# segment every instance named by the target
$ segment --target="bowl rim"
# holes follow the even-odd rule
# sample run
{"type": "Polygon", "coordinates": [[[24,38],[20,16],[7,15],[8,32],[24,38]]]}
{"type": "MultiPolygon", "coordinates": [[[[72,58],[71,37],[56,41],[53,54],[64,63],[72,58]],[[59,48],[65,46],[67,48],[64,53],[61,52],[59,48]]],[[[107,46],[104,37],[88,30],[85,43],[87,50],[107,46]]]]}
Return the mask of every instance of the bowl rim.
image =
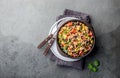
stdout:
{"type": "Polygon", "coordinates": [[[61,24],[57,31],[56,38],[57,48],[59,53],[65,57],[68,57],[74,59],[80,59],[84,57],[85,57],[91,53],[95,45],[96,39],[96,38],[93,26],[91,25],[93,24],[91,24],[79,19],[72,19],[68,20],[61,24]],[[94,39],[92,46],[92,48],[88,51],[90,52],[86,52],[88,53],[84,55],[79,57],[73,57],[64,52],[60,47],[59,43],[58,42],[58,34],[60,30],[66,23],[71,22],[72,21],[78,21],[85,24],[88,28],[92,31],[94,39]]]}

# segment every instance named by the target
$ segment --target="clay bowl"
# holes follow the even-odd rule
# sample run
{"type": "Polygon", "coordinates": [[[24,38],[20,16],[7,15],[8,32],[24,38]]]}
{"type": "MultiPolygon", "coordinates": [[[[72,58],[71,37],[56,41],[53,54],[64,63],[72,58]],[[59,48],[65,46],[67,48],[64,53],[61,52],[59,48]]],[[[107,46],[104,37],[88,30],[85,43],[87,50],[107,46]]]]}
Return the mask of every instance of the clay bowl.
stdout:
{"type": "Polygon", "coordinates": [[[86,56],[91,53],[91,52],[93,49],[95,45],[95,35],[94,30],[91,24],[88,23],[84,21],[82,21],[78,19],[73,19],[66,21],[62,23],[58,29],[56,37],[57,48],[59,52],[62,56],[74,59],[80,59],[86,56]],[[88,28],[89,29],[92,31],[93,35],[93,43],[91,48],[85,55],[78,57],[73,57],[64,52],[61,48],[58,42],[58,38],[59,40],[58,35],[58,34],[60,30],[63,26],[69,22],[75,22],[73,21],[77,21],[82,23],[86,25],[88,28]]]}

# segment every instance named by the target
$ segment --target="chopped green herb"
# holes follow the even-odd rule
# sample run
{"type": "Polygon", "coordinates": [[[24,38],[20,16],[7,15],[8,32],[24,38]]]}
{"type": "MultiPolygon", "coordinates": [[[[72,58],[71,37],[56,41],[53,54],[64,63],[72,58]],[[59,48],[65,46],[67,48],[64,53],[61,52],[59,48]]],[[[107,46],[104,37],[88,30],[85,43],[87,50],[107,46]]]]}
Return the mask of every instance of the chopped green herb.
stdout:
{"type": "Polygon", "coordinates": [[[57,37],[62,38],[62,35],[58,34],[60,35],[57,37]]]}

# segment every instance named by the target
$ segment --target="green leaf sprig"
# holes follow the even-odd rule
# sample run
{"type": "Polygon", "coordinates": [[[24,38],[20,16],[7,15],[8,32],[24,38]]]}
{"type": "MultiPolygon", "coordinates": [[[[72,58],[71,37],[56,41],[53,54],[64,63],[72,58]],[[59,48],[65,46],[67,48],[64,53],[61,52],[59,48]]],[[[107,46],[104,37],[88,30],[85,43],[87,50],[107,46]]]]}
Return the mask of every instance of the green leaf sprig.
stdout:
{"type": "Polygon", "coordinates": [[[94,62],[92,63],[88,63],[88,69],[93,72],[97,72],[98,70],[98,66],[99,68],[100,62],[98,60],[94,60],[94,62]]]}

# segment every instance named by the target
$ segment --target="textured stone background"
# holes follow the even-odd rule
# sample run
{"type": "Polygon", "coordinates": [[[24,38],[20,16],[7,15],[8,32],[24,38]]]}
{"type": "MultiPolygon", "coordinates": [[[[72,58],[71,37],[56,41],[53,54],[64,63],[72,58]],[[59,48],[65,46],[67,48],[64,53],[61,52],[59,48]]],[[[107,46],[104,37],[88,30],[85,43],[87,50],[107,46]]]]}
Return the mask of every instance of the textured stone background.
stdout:
{"type": "Polygon", "coordinates": [[[0,0],[0,78],[120,78],[120,46],[120,0],[0,0]],[[39,43],[40,42],[46,37],[52,24],[54,23],[57,15],[62,14],[65,8],[83,12],[88,14],[91,16],[92,20],[93,26],[95,30],[97,41],[96,46],[94,50],[87,58],[86,62],[89,62],[94,60],[95,59],[99,59],[101,63],[99,70],[96,74],[91,72],[86,68],[82,71],[70,68],[61,67],[57,66],[56,65],[55,63],[50,61],[48,56],[46,57],[42,55],[43,52],[45,47],[39,50],[36,48],[39,43]]]}

